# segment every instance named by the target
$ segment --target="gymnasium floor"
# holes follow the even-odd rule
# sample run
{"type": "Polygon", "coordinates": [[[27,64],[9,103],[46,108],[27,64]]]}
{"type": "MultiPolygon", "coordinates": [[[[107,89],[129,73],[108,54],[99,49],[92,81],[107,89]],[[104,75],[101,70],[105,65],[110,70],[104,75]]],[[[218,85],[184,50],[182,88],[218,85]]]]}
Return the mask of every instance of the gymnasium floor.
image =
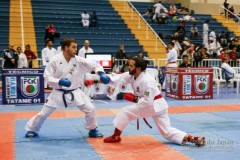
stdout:
{"type": "MultiPolygon", "coordinates": [[[[30,139],[24,138],[25,133],[24,126],[29,119],[41,109],[42,104],[34,105],[0,105],[0,160],[94,160],[118,160],[122,159],[127,160],[188,160],[192,159],[201,160],[227,160],[238,160],[240,156],[240,94],[238,95],[230,88],[227,93],[222,93],[218,96],[214,94],[214,100],[178,100],[166,98],[169,105],[169,114],[172,126],[194,135],[206,136],[206,146],[199,148],[191,144],[187,146],[180,146],[169,142],[162,137],[156,128],[151,118],[147,118],[148,122],[154,127],[151,129],[140,119],[140,129],[137,131],[136,121],[132,121],[123,132],[122,137],[122,142],[118,144],[104,144],[102,139],[92,139],[88,138],[88,131],[83,128],[84,115],[76,109],[56,110],[44,124],[38,137],[30,139]]],[[[96,105],[99,124],[98,129],[106,136],[112,135],[114,127],[112,121],[121,107],[131,103],[126,101],[93,100],[95,107],[96,105]]]]}

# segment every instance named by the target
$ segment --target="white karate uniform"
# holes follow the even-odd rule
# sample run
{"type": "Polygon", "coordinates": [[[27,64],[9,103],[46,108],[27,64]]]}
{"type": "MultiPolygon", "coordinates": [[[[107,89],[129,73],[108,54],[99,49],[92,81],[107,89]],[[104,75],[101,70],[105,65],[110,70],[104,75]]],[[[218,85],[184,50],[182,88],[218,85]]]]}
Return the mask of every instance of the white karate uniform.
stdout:
{"type": "MultiPolygon", "coordinates": [[[[49,63],[53,56],[54,56],[58,53],[57,52],[55,48],[51,48],[51,49],[47,47],[45,47],[42,51],[41,55],[42,57],[42,66],[46,67],[49,63]]],[[[45,80],[44,84],[44,88],[47,88],[47,83],[45,80]]]]}
{"type": "Polygon", "coordinates": [[[228,77],[232,77],[233,78],[235,73],[236,73],[234,69],[227,63],[222,63],[222,69],[224,69],[225,70],[228,77]]]}
{"type": "Polygon", "coordinates": [[[42,58],[42,66],[47,66],[50,61],[54,55],[55,56],[57,53],[57,52],[55,48],[51,48],[51,49],[47,47],[43,49],[41,54],[42,58]]]}
{"type": "Polygon", "coordinates": [[[94,53],[93,48],[92,50],[89,46],[87,50],[84,46],[79,50],[78,55],[79,56],[85,58],[85,53],[94,53]]]}
{"type": "Polygon", "coordinates": [[[209,27],[207,23],[204,23],[203,26],[203,44],[206,44],[208,41],[208,35],[209,27]]]}
{"type": "Polygon", "coordinates": [[[102,67],[99,65],[83,58],[76,56],[67,62],[64,57],[61,53],[53,57],[49,64],[46,68],[44,74],[44,78],[49,85],[53,87],[53,91],[52,91],[43,107],[42,111],[41,111],[31,119],[28,122],[25,127],[26,130],[31,131],[38,133],[44,121],[56,108],[65,107],[62,96],[63,96],[63,92],[57,89],[74,90],[70,92],[74,95],[74,99],[72,102],[71,99],[72,97],[70,93],[65,94],[66,102],[68,107],[73,107],[77,106],[80,110],[86,114],[85,117],[86,122],[85,123],[85,129],[91,130],[97,127],[96,113],[95,108],[88,97],[84,94],[82,90],[79,89],[80,85],[80,81],[83,79],[82,76],[87,73],[92,71],[99,72],[99,71],[104,72],[102,67]],[[69,87],[60,86],[58,83],[61,78],[68,78],[71,82],[71,86],[69,87]]]}
{"type": "Polygon", "coordinates": [[[58,46],[56,52],[57,54],[62,52],[61,46],[58,46]]]}
{"type": "Polygon", "coordinates": [[[81,15],[82,19],[83,27],[89,27],[89,14],[82,13],[81,15]]]}
{"type": "MultiPolygon", "coordinates": [[[[177,60],[177,52],[175,48],[174,48],[170,50],[169,51],[167,54],[167,58],[168,64],[167,62],[166,68],[169,67],[177,67],[177,62],[176,64],[177,60]]],[[[162,89],[165,89],[166,85],[166,77],[165,77],[162,87],[162,89]]]]}
{"type": "Polygon", "coordinates": [[[219,57],[220,55],[221,46],[219,42],[214,41],[214,42],[211,43],[211,48],[215,54],[216,52],[219,57]]]}
{"type": "Polygon", "coordinates": [[[24,53],[20,53],[19,55],[18,64],[18,68],[27,68],[28,66],[27,58],[25,54],[24,53]]]}
{"type": "Polygon", "coordinates": [[[155,9],[155,14],[154,12],[153,20],[155,20],[158,16],[160,14],[160,10],[163,9],[165,13],[166,12],[167,14],[168,11],[167,10],[162,4],[158,3],[154,5],[155,9]]]}
{"type": "Polygon", "coordinates": [[[171,41],[174,42],[174,48],[175,48],[177,52],[177,56],[180,56],[180,52],[182,49],[182,48],[179,42],[177,41],[171,41]]]}
{"type": "Polygon", "coordinates": [[[204,46],[206,49],[207,47],[207,54],[208,52],[210,56],[211,55],[213,54],[211,46],[211,42],[210,44],[208,43],[207,42],[204,46]]]}
{"type": "Polygon", "coordinates": [[[214,31],[211,31],[209,34],[209,38],[211,41],[215,41],[216,39],[216,35],[214,31]]]}
{"type": "Polygon", "coordinates": [[[116,117],[113,122],[115,127],[122,131],[123,131],[126,126],[133,120],[135,120],[139,118],[143,118],[152,117],[158,129],[162,133],[163,137],[170,141],[175,143],[182,144],[182,141],[186,134],[186,133],[179,130],[175,128],[171,127],[170,121],[168,115],[168,105],[164,98],[160,98],[155,100],[153,99],[157,96],[161,94],[156,84],[156,82],[147,72],[142,72],[136,79],[131,75],[127,72],[122,74],[119,80],[115,82],[111,80],[111,83],[124,84],[129,84],[133,87],[134,95],[139,97],[138,103],[135,103],[131,105],[123,107],[120,111],[116,117]]]}

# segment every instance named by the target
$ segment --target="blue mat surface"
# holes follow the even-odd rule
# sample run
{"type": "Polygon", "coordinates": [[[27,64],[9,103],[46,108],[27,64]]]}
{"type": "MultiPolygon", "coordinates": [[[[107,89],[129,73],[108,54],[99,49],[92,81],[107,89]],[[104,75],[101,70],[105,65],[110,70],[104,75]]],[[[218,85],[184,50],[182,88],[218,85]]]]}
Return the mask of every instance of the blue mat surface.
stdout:
{"type": "Polygon", "coordinates": [[[76,139],[83,138],[83,137],[76,127],[75,124],[70,123],[70,120],[68,119],[47,119],[43,125],[41,129],[38,137],[29,139],[24,137],[26,132],[24,128],[27,122],[26,120],[17,120],[15,126],[16,133],[15,138],[15,142],[23,142],[28,141],[26,142],[33,141],[42,141],[57,140],[72,139],[76,139]]]}
{"type": "Polygon", "coordinates": [[[19,160],[84,160],[101,160],[101,158],[89,144],[88,142],[83,139],[72,139],[68,140],[58,139],[57,140],[53,140],[33,142],[24,142],[16,143],[16,159],[19,160]]]}

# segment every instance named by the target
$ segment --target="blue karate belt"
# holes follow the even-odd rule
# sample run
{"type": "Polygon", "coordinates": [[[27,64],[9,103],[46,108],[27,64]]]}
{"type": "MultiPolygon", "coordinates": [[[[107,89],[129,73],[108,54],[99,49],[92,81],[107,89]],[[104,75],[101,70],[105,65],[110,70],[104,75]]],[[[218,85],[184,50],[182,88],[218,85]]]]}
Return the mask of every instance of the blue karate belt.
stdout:
{"type": "Polygon", "coordinates": [[[70,90],[58,89],[56,89],[63,92],[62,97],[65,107],[66,108],[67,108],[67,104],[66,100],[65,95],[66,94],[70,93],[71,95],[71,100],[73,103],[74,99],[74,94],[71,92],[77,89],[70,90]]]}

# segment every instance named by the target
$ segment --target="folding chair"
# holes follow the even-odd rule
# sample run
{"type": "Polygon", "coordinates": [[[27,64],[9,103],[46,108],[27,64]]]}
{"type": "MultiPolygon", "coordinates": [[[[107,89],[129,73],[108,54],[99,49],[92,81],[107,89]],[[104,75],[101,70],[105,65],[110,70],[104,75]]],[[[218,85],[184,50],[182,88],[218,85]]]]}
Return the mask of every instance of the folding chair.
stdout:
{"type": "Polygon", "coordinates": [[[217,88],[217,94],[219,94],[220,87],[220,83],[223,82],[224,82],[226,86],[226,80],[222,78],[222,72],[221,68],[217,67],[212,67],[213,69],[213,80],[216,84],[217,88]]]}

